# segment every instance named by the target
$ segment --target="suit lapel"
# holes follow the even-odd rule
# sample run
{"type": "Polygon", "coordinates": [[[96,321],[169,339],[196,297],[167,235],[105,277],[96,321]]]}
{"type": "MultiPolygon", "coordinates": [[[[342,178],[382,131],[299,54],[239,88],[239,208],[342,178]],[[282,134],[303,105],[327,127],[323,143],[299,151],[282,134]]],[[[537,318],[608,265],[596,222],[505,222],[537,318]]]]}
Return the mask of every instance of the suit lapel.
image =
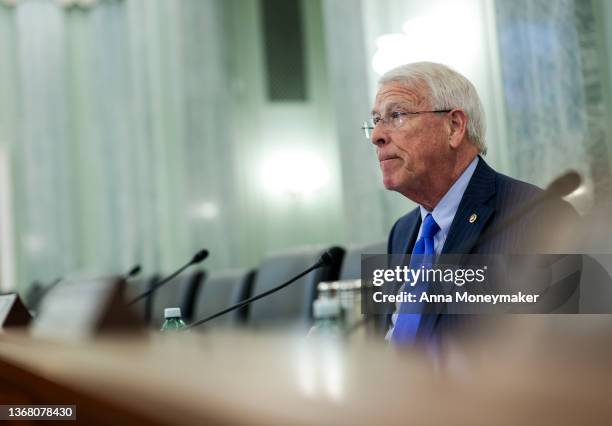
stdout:
{"type": "Polygon", "coordinates": [[[452,223],[442,251],[443,254],[466,254],[470,253],[486,225],[491,218],[494,212],[494,208],[488,203],[495,194],[495,172],[480,158],[477,166],[460,203],[452,223]]]}
{"type": "Polygon", "coordinates": [[[466,254],[470,253],[487,223],[495,210],[491,206],[473,203],[466,203],[462,208],[458,209],[442,252],[444,254],[466,254]],[[475,217],[476,218],[472,223],[471,218],[475,217]]]}

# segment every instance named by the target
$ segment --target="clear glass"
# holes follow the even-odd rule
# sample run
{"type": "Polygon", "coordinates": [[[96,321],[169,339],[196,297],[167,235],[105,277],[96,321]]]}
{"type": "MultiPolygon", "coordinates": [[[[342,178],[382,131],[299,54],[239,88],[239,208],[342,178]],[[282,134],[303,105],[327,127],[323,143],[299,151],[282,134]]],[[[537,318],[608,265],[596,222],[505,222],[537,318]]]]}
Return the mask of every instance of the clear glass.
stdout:
{"type": "Polygon", "coordinates": [[[308,334],[309,337],[314,336],[340,336],[343,330],[341,325],[337,318],[333,317],[328,318],[324,318],[316,320],[314,324],[309,331],[308,334]]]}
{"type": "Polygon", "coordinates": [[[181,329],[186,327],[186,325],[183,320],[179,317],[175,317],[171,318],[167,318],[164,322],[161,328],[161,331],[181,329]]]}

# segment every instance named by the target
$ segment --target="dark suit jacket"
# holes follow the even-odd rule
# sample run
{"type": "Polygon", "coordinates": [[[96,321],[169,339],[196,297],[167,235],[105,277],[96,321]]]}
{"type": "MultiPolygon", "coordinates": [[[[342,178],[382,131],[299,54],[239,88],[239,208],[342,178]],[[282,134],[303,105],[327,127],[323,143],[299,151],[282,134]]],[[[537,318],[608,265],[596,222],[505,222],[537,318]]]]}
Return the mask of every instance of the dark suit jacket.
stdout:
{"type": "MultiPolygon", "coordinates": [[[[563,234],[560,230],[566,229],[578,219],[578,215],[571,205],[559,198],[546,199],[517,220],[499,229],[499,224],[505,224],[514,213],[541,194],[543,190],[533,185],[506,176],[494,171],[481,157],[459,205],[441,254],[488,254],[568,253],[568,248],[558,245],[558,237],[563,234]],[[478,219],[471,224],[469,219],[474,213],[478,219]],[[498,231],[491,235],[486,234],[493,229],[498,231]]],[[[397,220],[390,233],[388,243],[388,254],[410,254],[416,241],[421,222],[419,207],[397,220]]],[[[442,314],[433,318],[434,324],[421,321],[421,325],[437,333],[447,331],[457,323],[464,322],[467,318],[442,314]]],[[[419,333],[425,332],[420,327],[419,333]]]]}

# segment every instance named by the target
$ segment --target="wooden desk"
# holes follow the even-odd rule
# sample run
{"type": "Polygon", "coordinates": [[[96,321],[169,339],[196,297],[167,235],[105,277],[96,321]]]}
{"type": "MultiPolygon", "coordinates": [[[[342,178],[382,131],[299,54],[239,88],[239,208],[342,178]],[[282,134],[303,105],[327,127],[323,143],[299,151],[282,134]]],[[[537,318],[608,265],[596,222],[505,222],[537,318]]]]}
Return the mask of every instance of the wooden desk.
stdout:
{"type": "Polygon", "coordinates": [[[340,424],[387,425],[392,424],[441,425],[460,424],[485,425],[552,424],[556,425],[605,424],[612,422],[612,340],[602,341],[601,336],[547,337],[533,333],[533,323],[504,328],[502,336],[485,338],[459,346],[451,345],[434,358],[418,352],[401,351],[373,342],[342,342],[285,335],[213,334],[152,335],[147,339],[110,339],[71,344],[34,340],[25,335],[4,335],[0,337],[0,374],[2,378],[1,395],[6,399],[16,379],[21,381],[21,399],[6,402],[23,403],[23,395],[36,398],[32,403],[77,404],[77,417],[80,421],[97,419],[100,425],[110,418],[114,424],[208,424],[317,425],[340,424]],[[52,397],[58,391],[63,398],[52,397]]]}

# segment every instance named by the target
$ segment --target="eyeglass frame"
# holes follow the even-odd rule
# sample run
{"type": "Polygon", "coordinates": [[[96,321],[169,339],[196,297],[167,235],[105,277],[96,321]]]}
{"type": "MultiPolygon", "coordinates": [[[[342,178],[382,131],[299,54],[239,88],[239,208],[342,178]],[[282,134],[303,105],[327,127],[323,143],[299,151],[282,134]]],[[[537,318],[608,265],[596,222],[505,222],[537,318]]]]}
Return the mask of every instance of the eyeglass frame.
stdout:
{"type": "MultiPolygon", "coordinates": [[[[390,117],[395,114],[406,117],[429,113],[447,113],[453,111],[453,109],[448,109],[446,110],[438,110],[420,111],[414,112],[394,111],[387,115],[387,118],[379,117],[375,117],[379,119],[374,123],[375,118],[371,118],[368,124],[368,120],[364,121],[361,129],[364,130],[365,138],[369,141],[371,137],[371,133],[374,129],[378,123],[382,122],[386,127],[391,120],[400,117],[390,117]]],[[[394,129],[399,129],[404,124],[403,120],[402,123],[396,126],[393,126],[394,129]]]]}

